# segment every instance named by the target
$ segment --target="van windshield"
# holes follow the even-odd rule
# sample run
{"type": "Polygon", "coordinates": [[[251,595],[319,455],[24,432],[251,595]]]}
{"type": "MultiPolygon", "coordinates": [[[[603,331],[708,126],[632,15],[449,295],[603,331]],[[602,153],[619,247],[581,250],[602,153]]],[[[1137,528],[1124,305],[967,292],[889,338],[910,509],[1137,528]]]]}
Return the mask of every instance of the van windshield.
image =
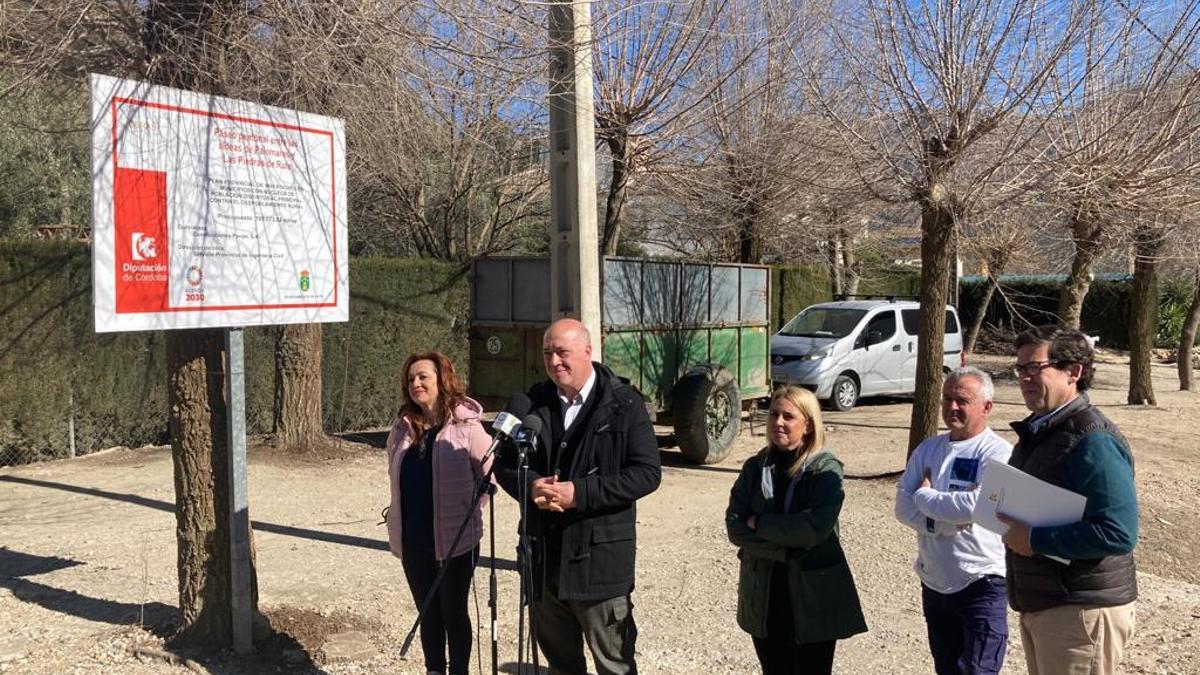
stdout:
{"type": "Polygon", "coordinates": [[[810,307],[798,314],[781,329],[778,334],[788,336],[841,338],[850,334],[865,314],[867,310],[820,307],[810,307]]]}

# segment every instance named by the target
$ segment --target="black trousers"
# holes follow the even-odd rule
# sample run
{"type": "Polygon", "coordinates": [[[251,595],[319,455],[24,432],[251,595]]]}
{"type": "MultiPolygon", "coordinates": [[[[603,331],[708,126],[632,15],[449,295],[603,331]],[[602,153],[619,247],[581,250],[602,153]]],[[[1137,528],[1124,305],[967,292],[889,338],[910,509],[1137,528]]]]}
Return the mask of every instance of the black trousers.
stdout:
{"type": "MultiPolygon", "coordinates": [[[[479,551],[477,546],[473,551],[448,559],[446,574],[421,621],[420,638],[427,671],[464,675],[468,674],[472,637],[472,625],[468,610],[468,595],[479,551]],[[447,671],[447,645],[449,650],[449,670],[447,671]]],[[[406,578],[415,603],[418,609],[433,585],[439,570],[433,551],[428,549],[411,550],[404,548],[402,562],[406,578]]]]}
{"type": "Polygon", "coordinates": [[[931,653],[934,659],[935,672],[939,675],[994,675],[1000,672],[1004,661],[1008,637],[1006,581],[1004,577],[989,575],[974,582],[957,593],[949,594],[938,593],[922,585],[922,599],[931,653]]]}
{"type": "Polygon", "coordinates": [[[767,638],[753,638],[755,649],[764,675],[830,675],[832,671],[836,640],[801,644],[796,642],[792,604],[787,589],[786,570],[776,570],[771,588],[784,589],[784,592],[773,593],[769,601],[767,638]]]}
{"type": "Polygon", "coordinates": [[[765,638],[753,638],[755,649],[764,675],[829,675],[832,671],[836,641],[829,641],[799,644],[789,637],[774,638],[769,636],[765,638]]]}

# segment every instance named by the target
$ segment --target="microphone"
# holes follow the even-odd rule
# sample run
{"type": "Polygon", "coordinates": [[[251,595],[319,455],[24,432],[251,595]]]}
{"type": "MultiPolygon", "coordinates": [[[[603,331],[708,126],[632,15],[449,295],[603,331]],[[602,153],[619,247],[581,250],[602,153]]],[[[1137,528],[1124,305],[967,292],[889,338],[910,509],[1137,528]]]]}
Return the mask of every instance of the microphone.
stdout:
{"type": "Polygon", "coordinates": [[[526,415],[532,406],[530,399],[525,394],[519,393],[513,395],[509,400],[504,411],[498,414],[492,424],[492,429],[494,437],[492,443],[485,456],[491,455],[506,441],[515,438],[522,423],[520,418],[526,415]]]}
{"type": "Polygon", "coordinates": [[[518,466],[527,468],[530,453],[536,451],[538,437],[543,428],[543,423],[540,417],[532,413],[527,415],[521,420],[521,424],[514,439],[517,449],[517,460],[518,466]]]}
{"type": "Polygon", "coordinates": [[[520,445],[525,445],[531,447],[536,447],[537,442],[539,435],[543,428],[543,423],[541,418],[535,414],[529,414],[524,416],[520,423],[520,427],[514,440],[520,445]]]}

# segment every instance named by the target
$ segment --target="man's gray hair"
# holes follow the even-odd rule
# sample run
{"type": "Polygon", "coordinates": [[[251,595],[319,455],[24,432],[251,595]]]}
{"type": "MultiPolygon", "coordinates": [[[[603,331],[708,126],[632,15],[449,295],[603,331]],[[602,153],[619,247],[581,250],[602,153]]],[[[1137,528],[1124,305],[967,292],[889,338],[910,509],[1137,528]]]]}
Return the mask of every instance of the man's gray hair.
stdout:
{"type": "Polygon", "coordinates": [[[992,379],[988,373],[974,366],[962,366],[951,371],[946,377],[945,381],[957,380],[967,377],[971,377],[976,378],[980,385],[979,392],[984,401],[994,401],[994,387],[992,379]]]}

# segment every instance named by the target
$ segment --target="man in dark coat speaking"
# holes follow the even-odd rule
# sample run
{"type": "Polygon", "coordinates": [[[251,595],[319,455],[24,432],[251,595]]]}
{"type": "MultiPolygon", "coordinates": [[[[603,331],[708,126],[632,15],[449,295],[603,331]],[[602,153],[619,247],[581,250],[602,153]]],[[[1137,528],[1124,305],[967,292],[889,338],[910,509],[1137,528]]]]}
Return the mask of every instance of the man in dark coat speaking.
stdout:
{"type": "Polygon", "coordinates": [[[501,485],[514,499],[527,499],[528,532],[533,539],[531,608],[534,633],[553,674],[583,675],[587,672],[583,643],[588,643],[598,675],[636,674],[634,651],[637,632],[632,612],[631,595],[635,581],[636,501],[657,489],[661,476],[658,448],[651,423],[641,396],[603,365],[592,361],[590,334],[580,321],[566,318],[552,323],[543,336],[543,360],[549,380],[534,386],[529,393],[534,413],[543,421],[541,437],[526,474],[519,472],[511,456],[501,462],[496,474],[501,485]]]}

